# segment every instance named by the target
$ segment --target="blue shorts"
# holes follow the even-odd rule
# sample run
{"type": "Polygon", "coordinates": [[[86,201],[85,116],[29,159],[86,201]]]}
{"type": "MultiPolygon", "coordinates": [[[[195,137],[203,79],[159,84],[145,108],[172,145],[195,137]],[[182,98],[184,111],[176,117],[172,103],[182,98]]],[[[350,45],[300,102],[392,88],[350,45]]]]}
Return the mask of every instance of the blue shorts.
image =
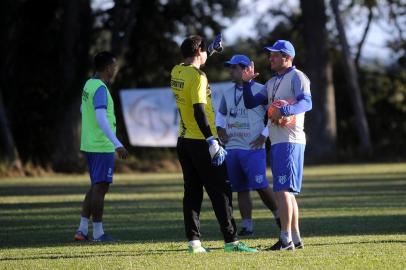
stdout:
{"type": "Polygon", "coordinates": [[[114,153],[98,153],[84,152],[87,159],[89,172],[90,177],[92,184],[103,182],[112,183],[113,179],[114,165],[114,153]]]}
{"type": "Polygon", "coordinates": [[[266,178],[266,154],[265,149],[251,150],[231,149],[226,151],[228,152],[226,159],[226,165],[229,179],[231,183],[233,193],[234,192],[238,192],[256,190],[267,188],[269,186],[269,182],[266,178]]]}
{"type": "Polygon", "coordinates": [[[296,194],[300,193],[301,189],[303,172],[304,152],[305,148],[305,144],[287,143],[279,143],[271,146],[271,166],[273,178],[273,191],[276,192],[285,190],[296,194]]]}

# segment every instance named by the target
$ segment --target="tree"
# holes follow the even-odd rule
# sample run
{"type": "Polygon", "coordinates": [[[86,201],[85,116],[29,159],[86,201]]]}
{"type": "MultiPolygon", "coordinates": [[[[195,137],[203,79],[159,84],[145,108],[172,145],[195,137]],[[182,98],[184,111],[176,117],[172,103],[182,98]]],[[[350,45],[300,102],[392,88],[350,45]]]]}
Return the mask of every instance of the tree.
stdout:
{"type": "Polygon", "coordinates": [[[306,73],[309,77],[311,84],[313,107],[312,111],[308,114],[308,118],[306,123],[308,127],[308,146],[309,156],[313,159],[321,160],[335,155],[337,134],[335,105],[334,88],[332,76],[332,67],[329,57],[329,45],[327,33],[325,26],[327,21],[324,0],[316,0],[312,1],[300,0],[302,13],[303,27],[303,37],[305,46],[304,59],[306,73]]]}
{"type": "Polygon", "coordinates": [[[50,0],[3,0],[1,4],[1,23],[2,51],[0,93],[0,137],[2,154],[14,160],[17,156],[15,150],[19,150],[22,161],[64,172],[70,172],[84,169],[84,163],[79,154],[80,102],[82,87],[90,72],[91,55],[100,50],[111,50],[118,54],[122,69],[112,87],[117,113],[121,118],[117,88],[139,86],[162,86],[168,84],[170,68],[180,60],[178,44],[175,40],[188,34],[205,34],[209,37],[221,28],[219,21],[225,16],[230,16],[237,8],[238,0],[192,1],[188,0],[170,1],[161,1],[157,0],[145,1],[116,0],[114,8],[107,10],[91,10],[89,0],[54,1],[50,0]],[[107,46],[99,44],[100,39],[107,39],[107,46]]]}
{"type": "Polygon", "coordinates": [[[335,20],[343,56],[344,72],[348,81],[348,85],[350,100],[353,106],[354,113],[355,117],[355,123],[357,130],[360,143],[360,148],[361,152],[366,153],[371,153],[372,149],[369,131],[369,127],[365,113],[361,92],[358,80],[358,73],[355,65],[354,60],[351,55],[342,19],[340,13],[338,4],[338,0],[331,0],[331,5],[333,12],[335,20]]]}
{"type": "Polygon", "coordinates": [[[19,173],[24,174],[21,161],[19,155],[15,142],[8,115],[3,96],[3,92],[6,91],[6,75],[8,72],[8,68],[10,65],[10,57],[12,53],[7,46],[8,43],[12,37],[14,28],[8,28],[12,19],[13,12],[15,8],[15,4],[8,1],[2,1],[0,4],[0,17],[2,21],[0,31],[1,37],[0,52],[2,61],[0,61],[0,160],[5,164],[7,169],[17,170],[19,173]],[[5,11],[8,10],[8,13],[5,11]]]}
{"type": "Polygon", "coordinates": [[[58,171],[67,172],[81,171],[83,169],[80,162],[79,148],[80,144],[80,115],[81,93],[84,81],[89,68],[89,50],[91,39],[92,18],[89,0],[73,0],[69,1],[62,1],[62,36],[60,40],[59,65],[59,76],[61,83],[61,97],[64,99],[59,99],[60,105],[63,108],[60,121],[57,127],[57,145],[52,158],[53,168],[58,171]]]}

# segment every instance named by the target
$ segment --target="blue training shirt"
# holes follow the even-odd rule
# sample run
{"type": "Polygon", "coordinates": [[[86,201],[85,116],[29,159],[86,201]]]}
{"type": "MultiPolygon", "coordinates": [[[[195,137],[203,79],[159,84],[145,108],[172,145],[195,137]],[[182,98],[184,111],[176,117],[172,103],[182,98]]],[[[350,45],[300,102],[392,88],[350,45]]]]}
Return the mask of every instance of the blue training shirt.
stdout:
{"type": "Polygon", "coordinates": [[[100,86],[96,91],[94,96],[93,99],[93,103],[95,111],[97,109],[103,108],[107,109],[107,90],[105,86],[100,86]]]}

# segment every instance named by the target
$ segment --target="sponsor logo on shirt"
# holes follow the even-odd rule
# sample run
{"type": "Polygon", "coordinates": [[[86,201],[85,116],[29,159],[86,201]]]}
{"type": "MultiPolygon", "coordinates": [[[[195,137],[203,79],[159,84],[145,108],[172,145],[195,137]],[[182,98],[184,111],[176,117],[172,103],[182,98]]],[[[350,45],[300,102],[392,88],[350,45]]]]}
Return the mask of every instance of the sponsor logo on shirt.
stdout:
{"type": "Polygon", "coordinates": [[[238,122],[228,123],[228,128],[243,129],[248,129],[250,128],[249,123],[243,122],[242,122],[236,121],[238,122]]]}
{"type": "Polygon", "coordinates": [[[179,89],[183,89],[184,87],[184,82],[182,81],[178,81],[174,79],[172,79],[171,82],[171,87],[174,88],[179,89]]]}
{"type": "Polygon", "coordinates": [[[228,133],[230,139],[233,138],[246,138],[250,137],[250,133],[248,132],[232,132],[228,133]]]}

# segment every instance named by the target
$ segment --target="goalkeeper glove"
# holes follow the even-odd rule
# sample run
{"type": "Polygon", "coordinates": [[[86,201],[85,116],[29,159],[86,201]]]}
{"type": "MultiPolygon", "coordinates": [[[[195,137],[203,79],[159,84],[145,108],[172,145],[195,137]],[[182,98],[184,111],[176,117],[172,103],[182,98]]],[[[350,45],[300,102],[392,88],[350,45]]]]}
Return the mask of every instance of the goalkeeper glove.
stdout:
{"type": "Polygon", "coordinates": [[[222,44],[222,35],[221,33],[216,36],[211,44],[209,44],[207,51],[209,56],[210,56],[216,52],[220,53],[223,49],[222,44]]]}
{"type": "Polygon", "coordinates": [[[206,140],[209,145],[209,152],[211,157],[212,163],[215,166],[220,166],[224,161],[227,154],[227,152],[218,142],[213,136],[210,137],[206,139],[206,140]]]}

